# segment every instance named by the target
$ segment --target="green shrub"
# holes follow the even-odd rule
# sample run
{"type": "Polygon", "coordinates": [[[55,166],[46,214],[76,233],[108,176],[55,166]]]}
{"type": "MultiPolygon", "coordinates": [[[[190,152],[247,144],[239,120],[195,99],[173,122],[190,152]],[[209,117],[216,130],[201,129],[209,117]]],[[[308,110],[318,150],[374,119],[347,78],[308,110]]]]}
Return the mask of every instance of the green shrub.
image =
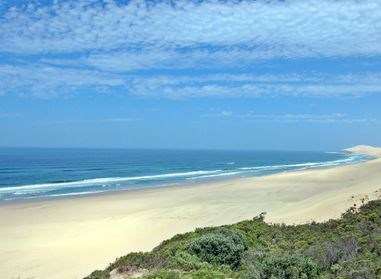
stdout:
{"type": "Polygon", "coordinates": [[[175,270],[159,270],[147,275],[142,278],[145,279],[223,279],[228,278],[230,279],[235,278],[239,278],[232,274],[231,272],[227,271],[225,272],[220,270],[216,270],[212,268],[204,268],[199,270],[191,272],[182,272],[175,270]]]}
{"type": "Polygon", "coordinates": [[[317,265],[308,258],[301,256],[296,255],[286,256],[281,256],[277,255],[265,259],[262,265],[263,278],[271,278],[275,277],[281,279],[285,278],[294,279],[303,278],[308,279],[317,278],[319,269],[317,265]]]}
{"type": "Polygon", "coordinates": [[[170,268],[179,269],[186,271],[198,270],[203,268],[207,268],[210,267],[210,264],[202,261],[196,255],[190,254],[186,251],[178,251],[175,256],[171,258],[171,261],[169,265],[170,268]]]}
{"type": "Polygon", "coordinates": [[[145,279],[179,279],[181,278],[181,274],[179,271],[165,270],[161,270],[150,274],[143,277],[145,279]]]}
{"type": "MultiPolygon", "coordinates": [[[[189,275],[188,274],[188,278],[195,279],[217,279],[232,278],[229,276],[230,275],[223,272],[217,270],[209,269],[200,269],[199,271],[193,272],[189,275]]],[[[187,278],[186,276],[185,278],[187,278]]]]}
{"type": "Polygon", "coordinates": [[[159,254],[144,252],[146,253],[140,252],[134,252],[119,258],[112,264],[108,268],[108,272],[116,268],[121,271],[126,270],[147,269],[154,268],[152,267],[158,268],[163,267],[166,263],[166,259],[159,254]]]}
{"type": "Polygon", "coordinates": [[[191,241],[187,249],[189,253],[197,256],[203,261],[207,262],[211,264],[220,265],[227,265],[233,268],[237,268],[240,264],[242,255],[245,250],[247,250],[247,245],[243,237],[239,232],[232,230],[225,229],[221,229],[214,232],[203,235],[191,241]]]}
{"type": "Polygon", "coordinates": [[[341,219],[333,220],[323,223],[316,223],[292,226],[265,223],[261,217],[240,222],[236,224],[213,228],[205,228],[178,235],[163,242],[149,253],[132,253],[118,259],[104,271],[95,271],[86,279],[110,279],[109,273],[113,270],[119,271],[125,275],[144,270],[147,275],[142,278],[173,279],[242,278],[253,279],[300,279],[304,278],[309,279],[377,279],[381,277],[381,200],[370,202],[359,209],[352,208],[345,213],[341,219]]]}
{"type": "Polygon", "coordinates": [[[110,277],[110,275],[108,271],[105,271],[97,270],[93,272],[88,276],[83,279],[109,279],[110,277]]]}
{"type": "Polygon", "coordinates": [[[275,253],[251,252],[251,254],[246,254],[244,259],[246,271],[243,277],[249,279],[271,279],[275,278],[280,279],[309,279],[318,278],[319,273],[319,269],[316,263],[315,263],[310,259],[301,255],[293,254],[295,255],[282,255],[275,253]]]}
{"type": "Polygon", "coordinates": [[[361,260],[344,262],[341,269],[340,270],[337,274],[337,275],[346,279],[377,279],[381,278],[381,267],[380,262],[375,262],[374,260],[365,258],[366,259],[361,260]]]}
{"type": "Polygon", "coordinates": [[[347,238],[339,239],[335,241],[331,241],[316,245],[312,246],[307,250],[305,254],[309,256],[319,263],[323,268],[328,269],[333,265],[339,263],[343,261],[347,261],[351,259],[356,256],[359,250],[359,246],[356,238],[352,237],[347,238]]]}

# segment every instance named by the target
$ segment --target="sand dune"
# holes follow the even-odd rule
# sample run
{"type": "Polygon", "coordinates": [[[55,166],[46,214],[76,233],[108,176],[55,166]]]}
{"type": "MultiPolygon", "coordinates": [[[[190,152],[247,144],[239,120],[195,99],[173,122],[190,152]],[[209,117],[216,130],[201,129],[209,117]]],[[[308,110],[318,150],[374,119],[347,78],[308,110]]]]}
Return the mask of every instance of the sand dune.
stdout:
{"type": "Polygon", "coordinates": [[[376,198],[380,198],[381,178],[381,149],[372,147],[361,146],[347,150],[351,152],[359,152],[380,158],[355,165],[330,168],[291,172],[256,178],[239,179],[202,185],[131,191],[87,197],[55,200],[6,203],[0,205],[0,270],[1,278],[66,278],[81,278],[95,269],[103,268],[117,257],[132,251],[149,250],[165,239],[179,233],[188,231],[198,227],[225,224],[251,218],[264,211],[268,213],[265,219],[270,222],[301,223],[312,221],[321,221],[338,217],[350,206],[376,198]]]}
{"type": "Polygon", "coordinates": [[[376,147],[372,146],[363,145],[360,145],[345,149],[345,151],[354,153],[370,155],[371,156],[377,157],[381,157],[381,148],[376,147]]]}

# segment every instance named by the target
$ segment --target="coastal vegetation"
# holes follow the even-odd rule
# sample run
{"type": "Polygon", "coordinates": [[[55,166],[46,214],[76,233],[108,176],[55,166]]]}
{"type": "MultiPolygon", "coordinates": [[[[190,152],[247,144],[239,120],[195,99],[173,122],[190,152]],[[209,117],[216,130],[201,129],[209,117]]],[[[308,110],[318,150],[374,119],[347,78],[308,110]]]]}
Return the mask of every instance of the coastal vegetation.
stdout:
{"type": "Polygon", "coordinates": [[[374,279],[381,278],[381,200],[367,202],[359,207],[353,206],[337,220],[332,220],[322,223],[312,223],[300,225],[266,224],[264,213],[257,217],[231,225],[198,229],[192,232],[177,235],[161,244],[150,252],[131,253],[118,259],[104,270],[96,270],[85,279],[128,278],[165,279],[237,278],[254,279],[312,279],[316,278],[359,279],[374,279]]]}

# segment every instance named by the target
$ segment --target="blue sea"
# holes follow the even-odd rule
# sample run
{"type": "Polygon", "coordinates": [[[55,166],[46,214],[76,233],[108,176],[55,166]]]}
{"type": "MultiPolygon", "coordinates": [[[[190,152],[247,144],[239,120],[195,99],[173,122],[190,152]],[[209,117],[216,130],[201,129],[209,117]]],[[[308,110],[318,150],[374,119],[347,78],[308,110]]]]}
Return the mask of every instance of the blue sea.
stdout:
{"type": "Polygon", "coordinates": [[[259,176],[299,169],[306,169],[357,163],[368,159],[366,157],[338,152],[302,152],[280,151],[233,151],[211,150],[140,150],[118,149],[69,149],[17,148],[0,148],[0,200],[12,200],[84,195],[103,192],[173,185],[180,186],[186,184],[240,177],[259,176]]]}

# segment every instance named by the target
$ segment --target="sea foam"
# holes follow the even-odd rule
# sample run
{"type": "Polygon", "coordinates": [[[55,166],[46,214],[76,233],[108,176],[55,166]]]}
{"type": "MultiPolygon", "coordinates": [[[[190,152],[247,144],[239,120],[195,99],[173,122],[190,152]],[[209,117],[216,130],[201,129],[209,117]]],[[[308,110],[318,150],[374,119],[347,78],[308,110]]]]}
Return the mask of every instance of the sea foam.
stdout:
{"type": "MultiPolygon", "coordinates": [[[[226,177],[237,177],[258,176],[280,172],[305,169],[317,168],[351,164],[368,159],[369,158],[359,155],[350,155],[341,153],[344,158],[334,160],[322,161],[313,161],[300,163],[278,164],[265,164],[261,165],[245,166],[245,162],[237,160],[233,161],[228,159],[240,159],[240,157],[236,158],[227,158],[225,162],[218,163],[217,160],[208,166],[198,162],[193,166],[204,167],[205,169],[192,170],[190,166],[184,164],[181,168],[188,168],[189,171],[171,171],[148,175],[133,175],[90,178],[68,181],[58,179],[45,183],[41,183],[18,185],[6,185],[0,186],[0,200],[10,200],[22,198],[71,196],[80,195],[125,189],[136,189],[142,187],[153,187],[169,185],[171,183],[181,183],[181,181],[203,181],[215,179],[222,179],[226,177]]],[[[102,172],[106,170],[98,165],[104,165],[104,160],[90,166],[86,165],[77,169],[84,172],[93,171],[97,171],[102,172]]],[[[9,166],[5,165],[0,170],[3,175],[9,176],[8,172],[9,166]]],[[[69,170],[74,171],[75,167],[71,166],[60,169],[63,171],[69,170]]],[[[12,167],[15,176],[19,173],[21,169],[12,167]]],[[[254,156],[248,163],[256,163],[256,159],[254,156]]],[[[163,160],[161,164],[166,163],[165,158],[163,160]]],[[[66,174],[63,178],[71,176],[66,174]]],[[[121,168],[122,173],[126,168],[121,168]]],[[[134,174],[132,170],[127,172],[134,174]]],[[[208,157],[206,163],[211,159],[208,157]]]]}

